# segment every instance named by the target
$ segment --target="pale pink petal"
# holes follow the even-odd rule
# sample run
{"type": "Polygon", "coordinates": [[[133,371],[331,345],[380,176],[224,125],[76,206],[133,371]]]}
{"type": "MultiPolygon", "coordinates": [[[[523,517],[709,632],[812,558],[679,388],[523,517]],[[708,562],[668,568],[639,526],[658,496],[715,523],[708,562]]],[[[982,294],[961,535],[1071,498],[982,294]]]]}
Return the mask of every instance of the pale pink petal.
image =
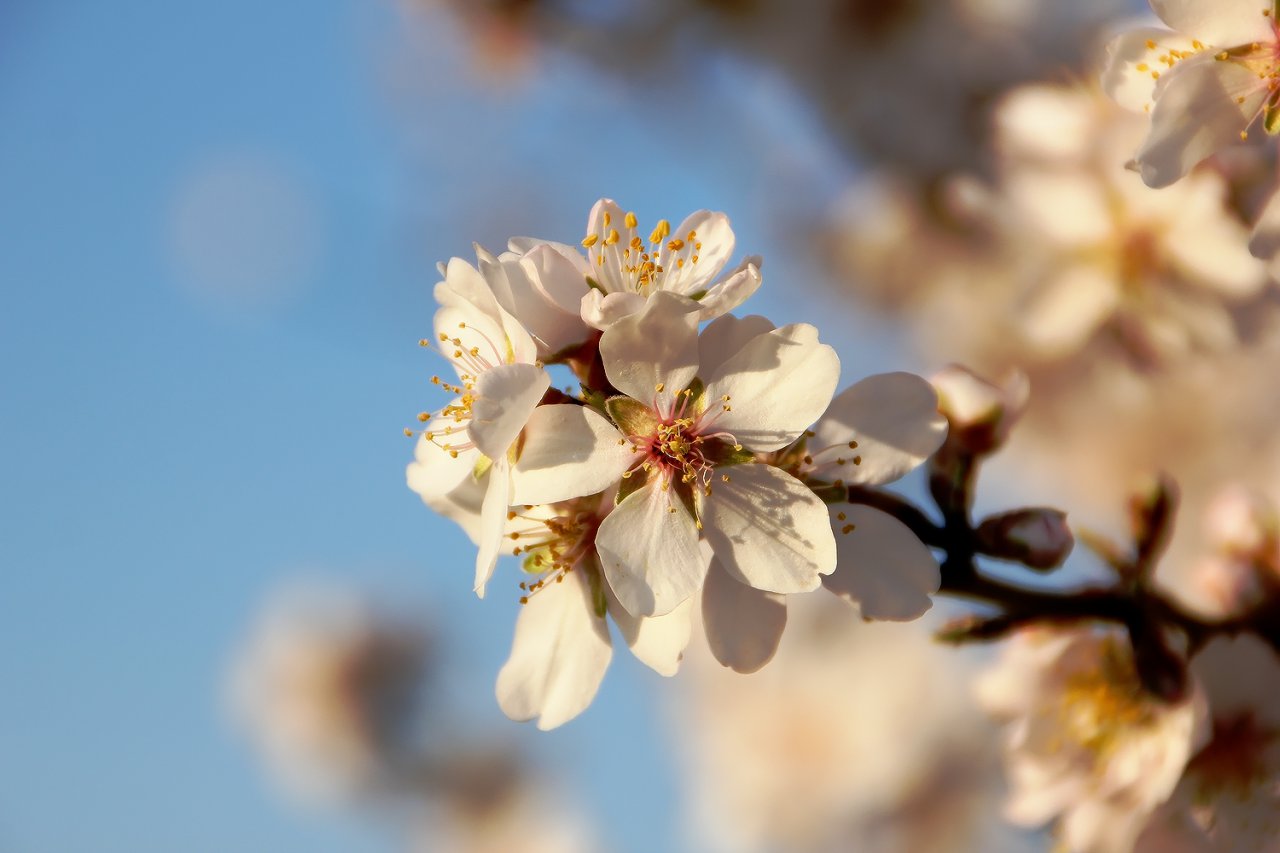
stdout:
{"type": "Polygon", "coordinates": [[[513,504],[526,505],[546,504],[601,492],[618,483],[622,473],[630,467],[636,456],[634,448],[605,417],[586,407],[572,404],[557,404],[537,407],[529,419],[513,474],[513,504]]]}
{"type": "Polygon", "coordinates": [[[867,377],[839,394],[813,430],[815,435],[808,440],[807,451],[815,460],[814,476],[824,480],[877,485],[894,481],[920,465],[941,446],[947,431],[947,421],[938,411],[938,396],[927,380],[909,373],[895,372],[867,377]],[[854,441],[858,443],[854,449],[847,446],[854,441]]]}
{"type": "Polygon", "coordinates": [[[694,521],[673,491],[664,491],[655,480],[626,497],[601,523],[596,542],[603,570],[611,588],[624,608],[635,616],[656,616],[671,612],[698,589],[706,572],[706,562],[698,545],[698,532],[694,521]]]}
{"type": "Polygon", "coordinates": [[[691,230],[696,232],[695,240],[702,246],[692,251],[698,259],[697,263],[687,262],[682,266],[666,265],[662,289],[688,296],[692,296],[706,287],[722,270],[732,255],[735,244],[735,238],[727,217],[724,213],[701,210],[690,215],[673,230],[671,237],[686,240],[691,230]]]}
{"type": "Polygon", "coordinates": [[[575,571],[566,575],[563,582],[549,585],[529,597],[517,620],[511,654],[497,677],[496,695],[503,712],[512,719],[521,721],[538,718],[538,729],[551,730],[574,718],[589,706],[596,694],[613,654],[605,620],[595,614],[589,582],[585,572],[575,571]]]}
{"type": "Polygon", "coordinates": [[[741,445],[756,451],[776,450],[790,443],[814,422],[829,405],[839,378],[839,360],[833,348],[819,342],[817,330],[806,324],[794,324],[757,337],[710,374],[703,374],[711,412],[723,405],[725,409],[715,422],[717,428],[733,434],[741,445]],[[727,404],[721,403],[726,395],[729,399],[727,404]]]}
{"type": "Polygon", "coordinates": [[[703,298],[698,300],[700,307],[700,318],[705,321],[717,318],[736,308],[748,299],[759,288],[762,279],[758,267],[753,264],[748,264],[711,287],[703,298]]]}
{"type": "Polygon", "coordinates": [[[756,672],[773,658],[787,620],[786,600],[783,595],[759,590],[740,582],[713,560],[706,578],[702,594],[702,616],[709,646],[716,659],[723,665],[743,674],[756,672]]]}
{"type": "MultiPolygon", "coordinates": [[[[436,444],[420,435],[415,447],[415,461],[409,464],[406,474],[409,487],[425,499],[440,497],[453,489],[473,471],[481,458],[479,451],[473,448],[459,451],[455,458],[442,445],[450,444],[450,440],[444,430],[454,426],[448,419],[433,419],[425,425],[425,431],[433,431],[436,444]]],[[[456,443],[462,444],[466,441],[462,430],[458,430],[456,443]]]]}
{"type": "Polygon", "coordinates": [[[659,292],[651,296],[640,313],[623,318],[606,330],[601,338],[599,348],[606,374],[613,385],[625,394],[662,412],[670,412],[675,394],[689,385],[697,373],[698,342],[697,337],[698,314],[697,304],[683,297],[665,292],[659,292]]]}
{"type": "Polygon", "coordinates": [[[836,570],[822,579],[823,586],[837,595],[859,605],[863,618],[900,621],[915,619],[932,607],[931,595],[938,591],[940,584],[939,566],[931,551],[904,524],[887,514],[867,506],[838,504],[830,507],[830,522],[835,530],[839,561],[836,570]]]}
{"type": "Polygon", "coordinates": [[[544,369],[534,364],[503,364],[482,373],[475,382],[474,393],[476,398],[472,405],[472,419],[468,429],[468,434],[482,453],[491,458],[505,457],[550,384],[550,377],[544,369]]]}
{"type": "Polygon", "coordinates": [[[1102,76],[1102,85],[1105,92],[1120,105],[1133,111],[1142,112],[1150,108],[1158,78],[1152,72],[1165,72],[1168,67],[1160,58],[1168,55],[1169,50],[1193,51],[1192,35],[1180,35],[1164,29],[1145,27],[1126,32],[1115,38],[1107,47],[1107,64],[1102,76]]]}
{"type": "Polygon", "coordinates": [[[1200,162],[1222,148],[1239,142],[1241,134],[1260,110],[1267,88],[1248,67],[1233,61],[1219,61],[1211,51],[1180,62],[1163,76],[1158,85],[1149,136],[1136,158],[1143,181],[1150,187],[1160,188],[1174,183],[1200,162]]]}
{"type": "Polygon", "coordinates": [[[559,242],[526,237],[513,237],[508,240],[508,247],[511,252],[519,254],[526,254],[541,246],[548,246],[566,259],[583,278],[590,274],[590,269],[588,262],[579,249],[573,246],[559,242]]]}
{"type": "Polygon", "coordinates": [[[729,480],[715,479],[711,494],[703,503],[702,519],[706,538],[724,569],[734,577],[760,590],[785,594],[811,591],[820,584],[820,576],[833,570],[836,563],[836,545],[825,506],[806,486],[784,471],[764,464],[745,464],[716,470],[729,480]]]}
{"type": "Polygon", "coordinates": [[[1221,48],[1229,48],[1256,42],[1274,41],[1273,0],[1150,0],[1151,8],[1170,28],[1187,37],[1198,39],[1208,45],[1221,48]]]}
{"type": "Polygon", "coordinates": [[[511,486],[510,465],[504,454],[493,462],[488,474],[488,481],[482,504],[478,535],[474,590],[479,598],[484,598],[486,584],[493,574],[502,545],[507,512],[511,505],[511,486]]]}
{"type": "Polygon", "coordinates": [[[647,301],[645,297],[633,292],[622,292],[608,293],[592,288],[583,295],[579,304],[579,313],[585,324],[599,330],[605,330],[623,318],[639,313],[645,306],[647,301]]]}
{"type": "Polygon", "coordinates": [[[652,617],[632,617],[609,590],[609,612],[619,629],[621,635],[636,658],[661,675],[670,677],[676,674],[690,639],[692,625],[693,597],[687,599],[668,614],[652,617]]]}
{"type": "MultiPolygon", "coordinates": [[[[622,292],[628,290],[629,282],[622,277],[621,264],[612,255],[620,250],[605,246],[606,238],[611,230],[617,230],[620,234],[626,230],[624,226],[625,213],[612,199],[599,199],[589,213],[586,236],[596,236],[599,240],[587,251],[589,275],[608,293],[622,292]],[[600,257],[606,257],[602,264],[597,262],[600,257]]],[[[616,245],[626,247],[628,239],[620,239],[616,245]]]]}
{"type": "Polygon", "coordinates": [[[520,264],[533,284],[544,297],[562,312],[578,320],[581,300],[589,288],[584,277],[572,263],[550,245],[541,245],[531,250],[520,259],[520,264]]]}
{"type": "Polygon", "coordinates": [[[1015,170],[1005,178],[1006,190],[1024,221],[1041,232],[1050,240],[1065,248],[1088,247],[1111,238],[1116,226],[1112,212],[1114,201],[1110,196],[1111,188],[1082,170],[1064,171],[1058,169],[1025,167],[1015,170]]]}
{"type": "Polygon", "coordinates": [[[771,332],[777,327],[764,316],[750,315],[741,318],[730,315],[724,315],[714,320],[701,332],[698,342],[699,373],[704,376],[714,375],[728,359],[735,355],[748,343],[759,336],[771,332]]]}
{"type": "MultiPolygon", "coordinates": [[[[423,502],[435,512],[457,524],[474,544],[478,545],[482,537],[482,514],[483,499],[487,491],[488,482],[487,475],[479,478],[467,475],[451,490],[446,493],[437,495],[421,494],[423,502]]],[[[410,487],[415,488],[413,466],[410,465],[410,487]]],[[[478,451],[471,451],[475,456],[479,457],[478,451]]]]}

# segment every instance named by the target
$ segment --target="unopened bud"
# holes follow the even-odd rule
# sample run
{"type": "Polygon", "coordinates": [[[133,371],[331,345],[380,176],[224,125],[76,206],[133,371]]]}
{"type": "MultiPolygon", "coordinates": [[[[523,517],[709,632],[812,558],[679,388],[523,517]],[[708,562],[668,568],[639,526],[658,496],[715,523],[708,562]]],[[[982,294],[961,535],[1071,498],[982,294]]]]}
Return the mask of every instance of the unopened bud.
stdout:
{"type": "Polygon", "coordinates": [[[929,379],[939,395],[939,410],[949,420],[951,441],[956,442],[973,454],[988,454],[999,448],[1006,440],[1010,430],[1024,409],[1029,395],[1029,383],[1024,373],[1010,372],[998,386],[989,382],[961,365],[950,365],[929,379]]]}
{"type": "Polygon", "coordinates": [[[1048,508],[1026,508],[989,517],[980,524],[975,532],[983,554],[1018,562],[1030,568],[1045,571],[1058,567],[1072,551],[1075,539],[1066,521],[1066,514],[1059,510],[1048,508]]]}

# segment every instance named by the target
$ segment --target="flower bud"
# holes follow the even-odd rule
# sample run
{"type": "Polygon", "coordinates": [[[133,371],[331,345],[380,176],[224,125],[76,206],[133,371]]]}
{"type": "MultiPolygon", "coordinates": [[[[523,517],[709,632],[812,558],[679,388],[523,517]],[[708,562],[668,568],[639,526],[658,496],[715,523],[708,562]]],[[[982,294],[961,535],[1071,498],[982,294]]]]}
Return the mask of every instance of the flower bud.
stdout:
{"type": "Polygon", "coordinates": [[[1240,559],[1223,555],[1214,555],[1202,558],[1194,563],[1187,578],[1183,596],[1199,614],[1212,621],[1219,621],[1233,619],[1255,610],[1267,598],[1257,567],[1240,559]]]}
{"type": "Polygon", "coordinates": [[[1275,509],[1262,497],[1241,486],[1231,486],[1216,494],[1205,513],[1202,527],[1210,544],[1214,549],[1225,554],[1274,562],[1273,555],[1280,540],[1280,522],[1275,509]]]}
{"type": "Polygon", "coordinates": [[[950,424],[950,441],[957,443],[973,454],[989,454],[1001,446],[1025,407],[1029,393],[1029,383],[1025,374],[1015,371],[1007,374],[1000,384],[992,384],[966,368],[958,365],[950,365],[929,379],[939,395],[939,411],[946,416],[950,424]]]}
{"type": "Polygon", "coordinates": [[[1067,524],[1065,512],[1050,508],[1026,508],[989,517],[980,524],[975,533],[983,553],[998,558],[1016,561],[1032,569],[1047,570],[1059,567],[1074,547],[1074,536],[1067,524]]]}

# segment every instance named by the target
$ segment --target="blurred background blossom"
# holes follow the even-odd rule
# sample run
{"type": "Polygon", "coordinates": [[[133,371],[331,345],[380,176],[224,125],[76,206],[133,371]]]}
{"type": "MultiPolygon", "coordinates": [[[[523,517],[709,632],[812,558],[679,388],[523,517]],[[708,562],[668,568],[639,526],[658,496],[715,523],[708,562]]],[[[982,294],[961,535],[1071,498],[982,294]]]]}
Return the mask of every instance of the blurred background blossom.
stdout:
{"type": "Polygon", "coordinates": [[[1048,836],[1007,827],[994,731],[967,698],[975,660],[928,643],[929,625],[866,625],[842,602],[788,602],[789,630],[776,660],[752,677],[721,670],[695,642],[685,673],[668,683],[622,655],[588,714],[547,736],[505,721],[492,701],[493,680],[509,648],[517,590],[473,600],[467,536],[425,510],[401,479],[413,449],[399,431],[425,403],[437,363],[415,345],[429,327],[436,262],[521,235],[576,241],[596,197],[626,198],[645,222],[704,207],[729,211],[739,245],[765,256],[765,284],[752,307],[781,323],[815,322],[841,354],[848,382],[873,372],[965,362],[993,377],[1015,367],[1030,377],[1029,407],[991,473],[1003,490],[981,500],[1061,505],[1075,521],[1113,531],[1132,481],[1163,468],[1183,484],[1182,520],[1160,578],[1203,611],[1246,606],[1275,557],[1266,507],[1276,505],[1277,321],[1273,268],[1238,251],[1274,184],[1274,151],[1253,141],[1205,163],[1186,184],[1153,195],[1123,165],[1144,125],[1101,100],[1092,85],[1104,37],[1143,3],[1033,0],[672,0],[589,4],[560,0],[177,4],[144,0],[40,6],[19,1],[0,6],[0,269],[9,301],[1,316],[0,671],[10,689],[0,707],[0,849],[25,851],[728,850],[1016,851],[1049,849],[1048,836]],[[320,578],[263,606],[271,591],[300,573],[320,578]]]}

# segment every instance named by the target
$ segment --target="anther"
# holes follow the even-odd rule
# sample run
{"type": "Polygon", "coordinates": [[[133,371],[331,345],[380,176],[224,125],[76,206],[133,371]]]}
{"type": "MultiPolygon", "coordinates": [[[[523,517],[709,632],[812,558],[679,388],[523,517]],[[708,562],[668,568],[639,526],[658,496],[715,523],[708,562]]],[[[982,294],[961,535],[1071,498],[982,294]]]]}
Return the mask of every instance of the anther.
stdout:
{"type": "Polygon", "coordinates": [[[584,248],[589,248],[595,245],[599,239],[599,235],[591,234],[582,240],[581,243],[584,248]]]}
{"type": "Polygon", "coordinates": [[[624,218],[624,222],[627,228],[633,228],[637,227],[638,221],[634,212],[627,212],[624,218]]]}

